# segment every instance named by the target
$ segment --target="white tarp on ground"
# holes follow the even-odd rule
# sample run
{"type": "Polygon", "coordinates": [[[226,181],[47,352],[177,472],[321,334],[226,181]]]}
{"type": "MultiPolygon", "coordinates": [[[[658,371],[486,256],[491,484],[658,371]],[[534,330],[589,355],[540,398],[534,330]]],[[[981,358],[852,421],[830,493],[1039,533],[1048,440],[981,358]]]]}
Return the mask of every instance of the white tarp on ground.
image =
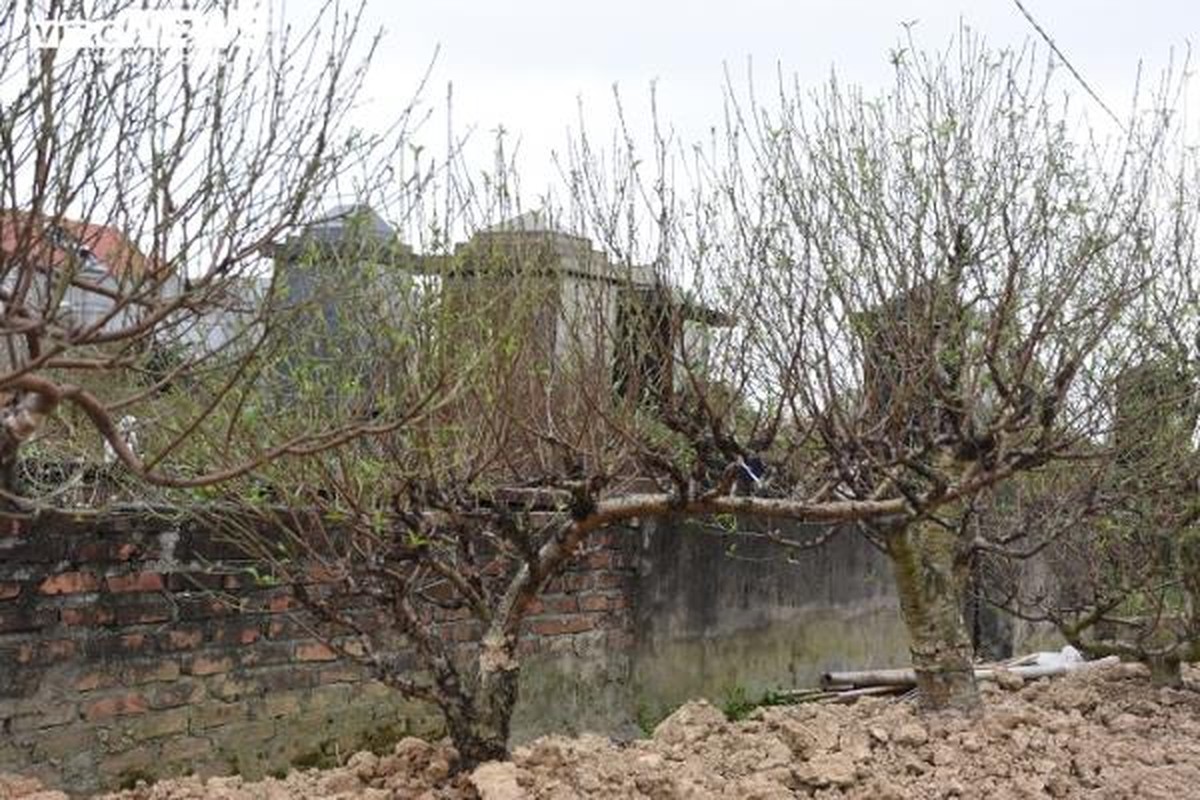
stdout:
{"type": "Polygon", "coordinates": [[[1070,645],[1066,645],[1059,651],[1043,651],[1036,653],[1036,660],[1031,662],[1037,666],[1052,667],[1061,667],[1068,668],[1072,665],[1083,663],[1087,660],[1077,649],[1070,645]]]}

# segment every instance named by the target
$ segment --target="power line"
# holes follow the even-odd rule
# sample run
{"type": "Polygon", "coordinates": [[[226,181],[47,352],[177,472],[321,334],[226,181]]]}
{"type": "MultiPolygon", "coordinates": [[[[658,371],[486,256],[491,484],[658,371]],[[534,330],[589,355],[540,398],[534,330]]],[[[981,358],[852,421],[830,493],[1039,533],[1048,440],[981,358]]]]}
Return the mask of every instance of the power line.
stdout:
{"type": "Polygon", "coordinates": [[[1091,86],[1060,49],[1050,35],[1037,21],[1027,9],[1021,0],[1013,0],[1014,4],[1052,51],[1062,62],[1071,74],[1087,93],[1108,115],[1122,130],[1126,130],[1122,121],[1111,109],[1091,86]]]}

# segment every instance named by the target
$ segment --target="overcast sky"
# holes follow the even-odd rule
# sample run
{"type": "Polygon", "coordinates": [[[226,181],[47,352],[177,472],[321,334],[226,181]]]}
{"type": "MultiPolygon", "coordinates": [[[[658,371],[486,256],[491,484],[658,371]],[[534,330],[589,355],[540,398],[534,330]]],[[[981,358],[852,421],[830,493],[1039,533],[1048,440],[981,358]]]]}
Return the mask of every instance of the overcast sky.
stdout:
{"type": "MultiPolygon", "coordinates": [[[[632,117],[646,120],[651,82],[656,83],[661,114],[685,141],[697,139],[720,117],[725,64],[740,78],[749,59],[762,82],[767,83],[779,65],[806,85],[820,84],[834,67],[845,80],[883,87],[889,78],[888,54],[904,34],[902,23],[915,23],[914,34],[928,47],[942,47],[962,22],[982,33],[994,47],[1018,45],[1037,35],[1011,0],[738,0],[602,0],[588,3],[556,0],[368,0],[366,26],[385,30],[384,42],[367,86],[362,121],[381,120],[408,98],[438,45],[440,49],[427,99],[439,103],[453,83],[455,128],[463,132],[472,126],[481,145],[499,125],[520,139],[525,190],[551,176],[550,151],[562,148],[569,129],[577,129],[580,101],[590,130],[605,130],[612,122],[612,86],[618,85],[632,117]]],[[[1026,6],[1110,107],[1122,112],[1128,107],[1139,61],[1154,75],[1167,64],[1173,47],[1178,60],[1190,41],[1200,43],[1200,0],[1025,0],[1026,6]]],[[[316,0],[289,0],[288,14],[303,14],[316,0]]]]}

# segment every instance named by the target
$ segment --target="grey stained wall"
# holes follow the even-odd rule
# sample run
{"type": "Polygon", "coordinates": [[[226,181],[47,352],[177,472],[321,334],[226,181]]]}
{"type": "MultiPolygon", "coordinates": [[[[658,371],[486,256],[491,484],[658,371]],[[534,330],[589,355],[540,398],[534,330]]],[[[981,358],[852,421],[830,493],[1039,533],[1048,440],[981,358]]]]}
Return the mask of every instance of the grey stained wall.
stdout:
{"type": "Polygon", "coordinates": [[[648,523],[635,533],[634,644],[631,691],[637,715],[651,721],[690,697],[704,697],[719,703],[741,694],[753,699],[769,690],[814,685],[822,672],[837,668],[905,665],[908,660],[908,641],[900,620],[894,587],[886,559],[863,538],[848,530],[839,532],[818,549],[792,553],[768,542],[738,540],[701,524],[675,521],[667,524],[648,523]]]}

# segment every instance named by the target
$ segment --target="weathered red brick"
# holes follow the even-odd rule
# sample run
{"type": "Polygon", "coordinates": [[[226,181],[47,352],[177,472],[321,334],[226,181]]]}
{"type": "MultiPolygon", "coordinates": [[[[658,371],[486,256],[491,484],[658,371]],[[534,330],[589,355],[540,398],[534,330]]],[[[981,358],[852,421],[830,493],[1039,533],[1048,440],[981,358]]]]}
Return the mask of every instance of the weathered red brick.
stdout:
{"type": "Polygon", "coordinates": [[[123,561],[127,561],[141,554],[143,550],[138,544],[127,542],[118,546],[113,552],[113,556],[115,560],[123,561]]]}
{"type": "Polygon", "coordinates": [[[611,610],[622,608],[624,604],[624,597],[620,595],[590,594],[582,596],[579,600],[579,605],[580,609],[587,612],[611,610]]]}
{"type": "Polygon", "coordinates": [[[61,609],[61,620],[65,625],[74,626],[91,626],[111,624],[115,619],[115,614],[110,608],[94,605],[66,608],[61,609]]]}
{"type": "Polygon", "coordinates": [[[224,583],[226,575],[222,573],[198,572],[171,572],[166,577],[168,591],[181,592],[216,590],[225,588],[224,583]]]}
{"type": "MultiPolygon", "coordinates": [[[[10,718],[8,725],[13,732],[19,732],[48,729],[63,726],[75,721],[78,717],[78,709],[74,703],[61,704],[47,703],[38,707],[35,713],[24,714],[10,718]]],[[[37,793],[28,796],[36,798],[37,793]]]]}
{"type": "Polygon", "coordinates": [[[115,561],[126,562],[143,555],[143,548],[137,543],[107,538],[79,544],[75,551],[75,559],[80,563],[92,563],[108,561],[115,561]]]}
{"type": "Polygon", "coordinates": [[[196,703],[205,696],[205,690],[203,682],[182,678],[161,684],[149,690],[150,694],[149,705],[155,709],[171,708],[196,703]]]}
{"type": "Polygon", "coordinates": [[[190,726],[194,729],[202,729],[218,727],[237,721],[245,716],[247,707],[242,704],[225,702],[206,702],[198,705],[189,710],[190,726]]]}
{"type": "Polygon", "coordinates": [[[325,644],[317,642],[305,643],[298,645],[295,650],[295,658],[299,661],[330,661],[335,660],[337,656],[335,652],[325,644]]]}
{"type": "Polygon", "coordinates": [[[242,647],[236,649],[235,654],[238,666],[243,667],[258,667],[275,664],[287,664],[293,661],[294,656],[292,643],[288,641],[259,641],[252,647],[242,647]]]}
{"type": "Polygon", "coordinates": [[[606,572],[598,573],[594,577],[593,584],[595,588],[600,589],[623,588],[629,579],[625,576],[620,574],[606,572]]]}
{"type": "Polygon", "coordinates": [[[106,580],[107,589],[114,593],[163,591],[164,587],[163,575],[156,572],[135,572],[131,574],[110,576],[106,580]]]}
{"type": "Polygon", "coordinates": [[[16,650],[16,661],[21,664],[51,664],[55,662],[69,660],[75,657],[78,652],[78,646],[75,641],[62,639],[36,642],[28,642],[21,644],[16,650]]]}
{"type": "Polygon", "coordinates": [[[169,659],[163,659],[145,662],[128,664],[122,669],[121,680],[125,686],[176,680],[180,675],[180,667],[177,662],[169,659]]]}
{"type": "Polygon", "coordinates": [[[570,634],[591,630],[595,628],[595,621],[591,616],[581,615],[534,620],[530,622],[530,629],[535,635],[554,636],[570,634]]]}
{"type": "Polygon", "coordinates": [[[340,572],[324,564],[316,564],[308,567],[306,571],[306,582],[323,584],[337,581],[341,576],[340,572]]]}
{"type": "Polygon", "coordinates": [[[353,683],[362,680],[362,676],[358,670],[349,665],[343,665],[322,669],[319,674],[319,681],[322,684],[339,683],[353,683]]]}
{"type": "Polygon", "coordinates": [[[550,613],[567,614],[576,612],[579,608],[577,598],[571,595],[560,595],[544,598],[543,603],[546,612],[550,613]]]}
{"type": "Polygon", "coordinates": [[[531,600],[526,607],[525,613],[529,616],[535,616],[545,612],[545,607],[543,601],[539,599],[531,600]]]}
{"type": "Polygon", "coordinates": [[[79,692],[89,692],[99,689],[110,688],[119,684],[120,680],[117,675],[100,670],[95,670],[87,673],[76,680],[74,684],[74,689],[79,692]]]}
{"type": "Polygon", "coordinates": [[[613,553],[612,568],[616,570],[620,570],[629,571],[634,569],[635,565],[635,559],[633,554],[626,552],[622,553],[613,553]]]}
{"type": "Polygon", "coordinates": [[[456,626],[455,635],[455,641],[462,642],[471,642],[479,640],[482,635],[481,625],[473,621],[469,623],[461,623],[456,626]]]}
{"type": "Polygon", "coordinates": [[[273,597],[268,603],[268,610],[273,613],[278,613],[290,610],[298,606],[298,602],[290,595],[283,594],[273,597]]]}
{"type": "Polygon", "coordinates": [[[167,632],[164,644],[167,649],[174,650],[179,650],[192,649],[200,645],[204,638],[202,629],[175,629],[167,632]]]}
{"type": "Polygon", "coordinates": [[[139,693],[128,693],[96,700],[84,706],[84,717],[91,722],[143,713],[148,710],[148,705],[145,697],[139,693]]]}
{"type": "Polygon", "coordinates": [[[239,622],[235,620],[225,624],[213,626],[211,639],[215,644],[224,645],[248,645],[253,643],[261,637],[261,632],[256,623],[239,622]]]}
{"type": "Polygon", "coordinates": [[[609,649],[618,652],[623,652],[635,646],[635,638],[633,634],[627,630],[614,630],[606,634],[609,649]]]}
{"type": "Polygon", "coordinates": [[[53,626],[57,620],[57,615],[53,608],[24,607],[9,605],[0,608],[0,633],[34,632],[53,626]]]}
{"type": "Polygon", "coordinates": [[[201,654],[194,657],[188,665],[188,670],[191,674],[199,676],[215,674],[227,672],[233,668],[233,662],[231,658],[209,656],[201,654]]]}
{"type": "Polygon", "coordinates": [[[614,563],[613,553],[610,551],[603,551],[594,552],[588,555],[585,562],[590,569],[607,569],[612,567],[614,563]]]}
{"type": "Polygon", "coordinates": [[[569,573],[562,576],[562,589],[559,591],[572,592],[577,592],[592,588],[592,583],[593,575],[589,573],[569,573]]]}
{"type": "Polygon", "coordinates": [[[78,651],[78,646],[76,642],[71,640],[54,640],[52,641],[42,642],[39,647],[41,660],[47,662],[67,660],[75,657],[78,651]]]}
{"type": "Polygon", "coordinates": [[[76,571],[57,574],[49,577],[39,585],[39,592],[48,595],[54,595],[71,594],[97,591],[100,587],[100,580],[96,575],[85,572],[76,571]]]}
{"type": "Polygon", "coordinates": [[[294,663],[265,668],[254,673],[254,682],[269,696],[272,692],[289,691],[317,685],[319,677],[316,670],[310,669],[298,669],[294,663]]]}
{"type": "Polygon", "coordinates": [[[119,639],[119,645],[121,649],[129,651],[139,651],[148,648],[148,637],[142,633],[130,633],[122,635],[119,639]]]}
{"type": "Polygon", "coordinates": [[[174,605],[168,599],[160,595],[144,594],[128,594],[121,596],[120,600],[115,607],[117,622],[121,626],[164,622],[172,619],[174,611],[174,605]]]}
{"type": "Polygon", "coordinates": [[[256,585],[254,580],[251,576],[243,574],[226,574],[221,577],[221,588],[228,590],[235,590],[248,588],[252,588],[256,585]]]}
{"type": "Polygon", "coordinates": [[[182,597],[176,596],[174,600],[178,607],[179,618],[186,620],[199,620],[236,614],[240,609],[238,599],[204,594],[198,596],[182,597]]]}

